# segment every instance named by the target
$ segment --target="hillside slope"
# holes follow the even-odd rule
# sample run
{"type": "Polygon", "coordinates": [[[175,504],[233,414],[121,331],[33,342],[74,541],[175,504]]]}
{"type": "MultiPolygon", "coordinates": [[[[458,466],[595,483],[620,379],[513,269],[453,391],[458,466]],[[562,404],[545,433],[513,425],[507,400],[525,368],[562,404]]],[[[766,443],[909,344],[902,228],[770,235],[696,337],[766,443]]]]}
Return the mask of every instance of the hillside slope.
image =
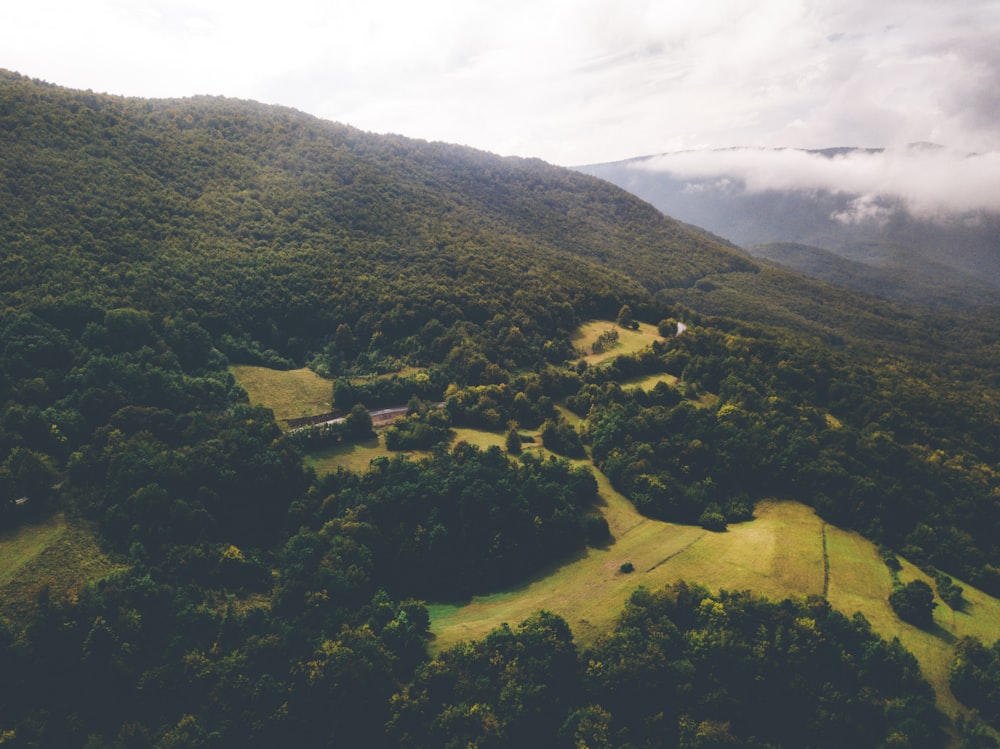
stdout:
{"type": "Polygon", "coordinates": [[[339,323],[349,322],[358,334],[415,332],[432,318],[458,316],[480,323],[513,308],[556,311],[567,302],[580,314],[613,314],[624,300],[643,305],[659,288],[688,285],[707,274],[752,268],[749,259],[691,233],[632,196],[605,183],[536,161],[496,157],[466,148],[365,133],[289,110],[229,100],[139,101],[64,90],[7,74],[0,75],[0,188],[5,209],[0,219],[5,269],[0,303],[29,307],[44,295],[63,300],[93,297],[163,313],[190,307],[220,331],[243,334],[295,357],[318,347],[339,323]],[[405,312],[396,308],[399,298],[408,301],[405,312]]]}
{"type": "MultiPolygon", "coordinates": [[[[613,538],[594,474],[556,455],[584,459],[643,516],[722,532],[771,499],[796,498],[824,518],[899,551],[930,574],[936,567],[993,594],[1000,592],[1000,414],[1000,329],[994,308],[974,315],[892,304],[765,265],[601,180],[544,164],[392,136],[375,136],[280,108],[223,99],[141,101],[70,91],[11,74],[0,78],[0,528],[63,511],[91,522],[116,570],[79,589],[38,579],[26,625],[0,623],[0,741],[26,746],[465,746],[489,731],[495,745],[572,746],[586,730],[615,732],[614,744],[677,746],[705,732],[754,746],[938,746],[940,715],[911,655],[820,600],[778,602],[686,584],[631,597],[615,631],[592,640],[604,655],[577,654],[568,623],[548,613],[428,660],[428,599],[448,600],[507,589],[613,538]],[[282,430],[234,379],[235,363],[310,369],[328,383],[331,407],[345,418],[305,431],[282,430]],[[383,435],[392,452],[318,476],[316,455],[373,443],[372,409],[392,405],[408,412],[383,435]],[[674,640],[665,670],[656,656],[664,634],[674,640]],[[779,716],[794,696],[796,722],[779,716]],[[824,728],[851,725],[850,741],[824,728]]],[[[311,409],[326,409],[322,383],[308,396],[311,409]]]]}
{"type": "Polygon", "coordinates": [[[95,298],[104,306],[132,306],[165,315],[190,309],[215,338],[232,336],[227,353],[240,358],[267,349],[302,365],[328,346],[338,325],[350,325],[358,349],[378,338],[382,356],[403,357],[408,349],[400,343],[434,320],[449,328],[460,320],[480,326],[495,317],[514,318],[524,334],[549,338],[588,317],[613,317],[624,302],[655,323],[661,309],[680,301],[696,310],[787,326],[812,338],[864,340],[872,330],[880,349],[886,339],[920,348],[948,346],[956,329],[980,328],[977,318],[937,319],[930,338],[899,321],[918,313],[881,307],[866,299],[771,274],[754,279],[759,267],[748,256],[705,233],[661,215],[652,206],[605,182],[535,160],[503,158],[461,147],[366,133],[291,110],[220,98],[148,101],[71,91],[7,73],[0,74],[0,187],[3,258],[0,304],[25,309],[55,303],[81,322],[95,298]],[[730,306],[696,292],[698,281],[708,278],[714,286],[732,275],[738,301],[730,306]],[[828,315],[803,314],[799,306],[818,297],[837,308],[828,315]]]}
{"type": "MultiPolygon", "coordinates": [[[[736,171],[728,173],[721,166],[709,176],[668,172],[671,153],[657,157],[641,157],[623,161],[578,167],[581,172],[601,177],[636,194],[670,216],[703,227],[743,247],[754,248],[752,254],[774,260],[811,275],[886,298],[963,308],[994,304],[1000,292],[1000,268],[997,251],[1000,246],[1000,216],[984,211],[918,217],[889,196],[861,196],[847,187],[837,190],[804,184],[796,189],[778,179],[773,186],[749,188],[747,175],[736,171]],[[795,243],[820,248],[866,267],[862,276],[829,275],[803,259],[769,253],[768,248],[795,243]],[[873,287],[867,280],[872,276],[888,277],[890,283],[873,287]],[[868,206],[872,215],[865,214],[860,206],[868,206]]],[[[811,170],[821,174],[828,160],[882,153],[881,149],[836,148],[819,151],[797,151],[802,166],[812,157],[811,170]]],[[[749,148],[684,154],[696,162],[698,155],[721,158],[726,153],[748,153],[758,160],[759,181],[767,184],[769,167],[782,174],[780,163],[769,165],[762,151],[749,148]]],[[[773,159],[790,154],[790,150],[768,152],[773,159]]]]}

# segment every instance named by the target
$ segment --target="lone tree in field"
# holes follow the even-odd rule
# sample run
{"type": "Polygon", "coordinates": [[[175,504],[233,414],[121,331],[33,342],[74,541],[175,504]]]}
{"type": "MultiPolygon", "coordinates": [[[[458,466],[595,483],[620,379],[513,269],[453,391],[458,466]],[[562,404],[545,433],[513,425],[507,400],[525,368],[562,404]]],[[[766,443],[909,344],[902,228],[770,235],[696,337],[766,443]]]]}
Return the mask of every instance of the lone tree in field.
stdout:
{"type": "Polygon", "coordinates": [[[897,586],[890,595],[889,601],[894,610],[901,619],[915,625],[922,627],[930,626],[932,622],[933,610],[937,605],[934,599],[934,592],[927,583],[918,579],[910,582],[903,586],[897,586]]]}
{"type": "Polygon", "coordinates": [[[638,326],[634,319],[633,313],[629,305],[624,304],[619,311],[616,322],[618,326],[627,329],[636,329],[638,326]]]}
{"type": "Polygon", "coordinates": [[[512,455],[519,455],[522,451],[522,443],[520,435],[517,428],[517,424],[512,422],[509,426],[505,439],[505,443],[506,451],[512,455]]]}

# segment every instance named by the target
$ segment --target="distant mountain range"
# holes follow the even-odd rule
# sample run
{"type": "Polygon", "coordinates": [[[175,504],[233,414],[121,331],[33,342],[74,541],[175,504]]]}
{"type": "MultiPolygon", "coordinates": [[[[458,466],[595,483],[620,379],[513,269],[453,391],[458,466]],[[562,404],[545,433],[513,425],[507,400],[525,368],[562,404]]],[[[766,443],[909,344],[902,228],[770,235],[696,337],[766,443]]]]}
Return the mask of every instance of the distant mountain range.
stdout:
{"type": "MultiPolygon", "coordinates": [[[[796,151],[788,149],[733,149],[652,156],[577,167],[579,171],[608,180],[647,201],[671,217],[702,228],[741,247],[755,257],[836,284],[900,300],[965,307],[996,303],[1000,298],[1000,213],[985,210],[939,211],[932,215],[911,211],[903,198],[887,193],[866,196],[855,184],[836,190],[829,181],[805,178],[796,185],[789,160],[821,172],[839,159],[837,167],[841,172],[848,158],[876,162],[885,151],[877,149],[830,148],[818,151],[796,151]],[[778,163],[774,168],[781,176],[769,174],[771,157],[778,163]]],[[[934,153],[934,144],[914,144],[909,153],[934,153]]]]}

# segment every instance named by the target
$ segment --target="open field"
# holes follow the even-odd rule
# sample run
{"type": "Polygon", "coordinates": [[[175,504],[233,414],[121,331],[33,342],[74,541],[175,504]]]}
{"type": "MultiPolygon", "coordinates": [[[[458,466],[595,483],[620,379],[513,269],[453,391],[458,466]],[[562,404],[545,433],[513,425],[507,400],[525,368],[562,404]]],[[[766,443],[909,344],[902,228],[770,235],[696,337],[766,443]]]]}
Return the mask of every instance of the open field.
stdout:
{"type": "Polygon", "coordinates": [[[628,330],[617,326],[613,320],[595,320],[584,323],[570,338],[571,343],[582,359],[593,365],[609,360],[622,354],[630,354],[650,346],[654,341],[662,340],[656,326],[641,322],[638,330],[628,330]],[[599,354],[591,354],[591,347],[601,334],[609,330],[617,330],[619,337],[617,345],[599,354]]]}
{"type": "Polygon", "coordinates": [[[666,373],[660,373],[621,381],[622,389],[637,388],[648,391],[653,389],[659,382],[663,382],[671,386],[676,386],[680,381],[679,377],[666,373]]]}
{"type": "MultiPolygon", "coordinates": [[[[427,451],[405,451],[401,453],[390,450],[385,446],[384,438],[380,433],[377,438],[358,444],[343,444],[311,452],[306,455],[305,462],[319,474],[332,473],[339,467],[356,472],[364,472],[368,468],[370,461],[378,457],[404,454],[414,459],[429,455],[427,451]]],[[[505,433],[497,433],[468,428],[454,428],[451,445],[464,441],[483,449],[493,446],[504,448],[505,440],[505,433]]],[[[525,443],[523,447],[524,451],[543,450],[539,436],[534,432],[535,444],[525,443]]],[[[531,433],[521,430],[526,435],[531,433]]]]}
{"type": "MultiPolygon", "coordinates": [[[[901,622],[888,606],[891,578],[875,547],[857,534],[827,525],[808,506],[792,501],[771,501],[759,503],[754,521],[731,526],[726,533],[712,533],[697,527],[665,523],[641,517],[627,500],[612,489],[601,474],[595,473],[614,541],[605,548],[592,548],[516,587],[458,604],[430,604],[434,649],[443,649],[461,640],[479,637],[503,622],[517,624],[538,608],[552,611],[565,618],[583,645],[611,627],[628,594],[640,585],[653,588],[682,579],[701,583],[712,589],[753,590],[774,599],[826,594],[832,605],[849,616],[859,610],[885,639],[896,637],[920,660],[924,673],[936,689],[940,706],[951,715],[962,709],[948,688],[947,677],[954,642],[964,634],[976,635],[988,643],[1000,638],[1000,602],[963,584],[969,604],[964,612],[953,612],[941,602],[935,612],[933,629],[926,631],[901,622]],[[630,560],[636,569],[632,574],[621,574],[619,566],[630,560]]],[[[904,562],[903,581],[922,575],[915,567],[904,562]]]]}
{"type": "Polygon", "coordinates": [[[284,428],[286,419],[304,417],[331,411],[332,382],[319,376],[308,368],[285,371],[247,365],[231,365],[229,370],[248,393],[251,403],[263,405],[271,409],[278,424],[284,428]]]}
{"type": "Polygon", "coordinates": [[[36,608],[39,591],[47,585],[53,600],[73,600],[82,586],[120,568],[105,557],[98,547],[94,535],[88,527],[75,521],[68,521],[61,512],[36,523],[27,524],[15,530],[0,535],[0,598],[4,603],[4,615],[17,626],[26,626],[36,608]]]}

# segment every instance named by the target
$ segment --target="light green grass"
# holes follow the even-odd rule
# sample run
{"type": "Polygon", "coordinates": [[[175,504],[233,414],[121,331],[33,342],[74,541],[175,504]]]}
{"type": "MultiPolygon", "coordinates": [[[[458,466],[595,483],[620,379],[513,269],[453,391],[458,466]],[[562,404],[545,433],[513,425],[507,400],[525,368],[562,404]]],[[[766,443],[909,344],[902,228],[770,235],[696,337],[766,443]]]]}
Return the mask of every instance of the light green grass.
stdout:
{"type": "Polygon", "coordinates": [[[320,475],[332,473],[341,468],[355,472],[362,473],[368,469],[371,460],[383,456],[395,454],[386,448],[383,437],[380,434],[377,438],[360,443],[347,443],[307,453],[304,460],[307,466],[311,467],[320,475]]]}
{"type": "MultiPolygon", "coordinates": [[[[316,374],[312,369],[279,370],[249,365],[231,365],[229,370],[248,393],[251,403],[262,405],[272,410],[279,425],[286,429],[285,420],[323,414],[331,411],[333,381],[316,374]]],[[[350,381],[355,384],[362,384],[380,379],[417,374],[425,370],[415,367],[407,367],[396,373],[355,377],[351,377],[350,381]]]]}
{"type": "Polygon", "coordinates": [[[251,403],[262,405],[272,410],[276,421],[284,428],[286,419],[306,417],[331,411],[332,381],[323,378],[308,368],[284,371],[249,365],[232,365],[229,370],[248,393],[251,403]]]}
{"type": "Polygon", "coordinates": [[[60,513],[35,523],[27,524],[15,530],[0,534],[0,587],[16,577],[20,571],[43,551],[64,536],[67,529],[64,515],[60,513]]]}
{"type": "Polygon", "coordinates": [[[823,561],[821,537],[815,533],[822,525],[810,510],[794,503],[762,504],[756,521],[733,526],[725,533],[710,533],[698,527],[660,522],[639,515],[629,501],[612,489],[604,475],[596,472],[602,503],[601,507],[613,535],[613,543],[604,548],[588,549],[578,558],[533,579],[515,590],[479,597],[463,605],[436,605],[431,607],[434,648],[446,647],[462,639],[477,638],[502,622],[516,623],[541,607],[564,616],[582,643],[609,629],[628,594],[639,585],[655,588],[681,578],[700,582],[711,588],[753,589],[769,595],[823,593],[823,561]],[[624,574],[619,571],[623,562],[632,562],[636,572],[624,574]]]}
{"type": "MultiPolygon", "coordinates": [[[[758,504],[755,521],[730,526],[726,533],[710,533],[700,528],[660,522],[640,516],[626,499],[611,488],[601,473],[595,473],[614,542],[603,549],[590,549],[512,589],[477,597],[463,604],[430,604],[434,650],[481,636],[504,621],[514,625],[542,607],[566,618],[580,643],[586,644],[611,627],[629,593],[641,584],[652,589],[682,579],[706,585],[709,589],[752,590],[775,600],[826,594],[832,605],[849,616],[859,610],[885,639],[896,637],[919,659],[925,675],[935,688],[941,708],[953,715],[963,709],[948,690],[947,677],[954,640],[968,633],[991,643],[1000,637],[1000,602],[963,584],[969,604],[965,612],[953,612],[941,603],[935,611],[935,627],[927,632],[903,623],[894,615],[888,603],[892,580],[875,547],[858,535],[826,524],[809,507],[792,501],[769,501],[758,504]],[[627,575],[619,571],[622,562],[631,561],[636,571],[627,575]]],[[[904,562],[904,581],[923,574],[904,562]]]]}
{"type": "MultiPolygon", "coordinates": [[[[371,461],[382,456],[391,457],[400,453],[390,450],[385,446],[384,438],[380,433],[377,438],[358,444],[344,444],[308,453],[305,457],[305,463],[321,475],[331,473],[340,468],[356,472],[363,472],[368,469],[371,461]]],[[[491,446],[505,447],[505,433],[497,433],[469,428],[455,428],[450,443],[453,447],[457,442],[464,441],[483,450],[491,446]]],[[[522,450],[544,452],[538,434],[522,430],[523,435],[534,434],[535,444],[525,443],[522,450]]],[[[416,460],[430,455],[430,451],[405,451],[401,453],[416,460]]]]}
{"type": "Polygon", "coordinates": [[[660,373],[631,379],[621,382],[622,389],[637,388],[647,391],[652,390],[658,383],[663,382],[673,387],[677,386],[680,381],[678,377],[665,373],[660,373]]]}
{"type": "Polygon", "coordinates": [[[570,342],[579,355],[578,360],[583,359],[593,366],[623,354],[631,354],[650,346],[655,341],[662,339],[656,326],[640,322],[638,331],[628,330],[617,326],[613,320],[595,320],[584,323],[571,335],[570,342]],[[592,345],[602,333],[612,329],[618,331],[619,339],[618,344],[599,354],[591,353],[592,345]]]}
{"type": "Polygon", "coordinates": [[[18,627],[26,626],[35,612],[39,593],[44,587],[48,587],[50,597],[56,601],[73,601],[83,586],[121,567],[110,560],[99,550],[93,531],[86,525],[76,521],[68,521],[62,512],[40,521],[25,525],[13,531],[0,535],[0,600],[3,604],[3,615],[18,627]]]}

